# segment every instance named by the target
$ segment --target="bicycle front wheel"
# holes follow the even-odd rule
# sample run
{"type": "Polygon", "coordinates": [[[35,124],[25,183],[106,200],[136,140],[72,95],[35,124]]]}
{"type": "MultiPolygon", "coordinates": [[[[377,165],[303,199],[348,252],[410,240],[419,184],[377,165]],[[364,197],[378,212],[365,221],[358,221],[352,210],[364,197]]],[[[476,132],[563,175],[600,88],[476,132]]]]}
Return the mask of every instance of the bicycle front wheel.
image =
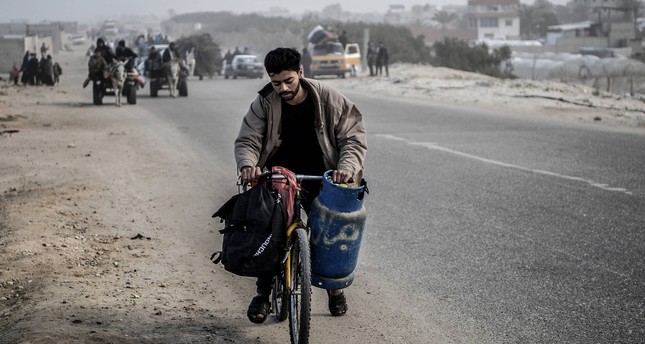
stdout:
{"type": "Polygon", "coordinates": [[[291,285],[289,303],[289,324],[292,344],[307,344],[309,336],[311,305],[311,274],[310,259],[309,240],[307,232],[304,228],[297,228],[294,232],[293,236],[291,252],[290,251],[291,260],[289,268],[291,276],[291,285]]]}

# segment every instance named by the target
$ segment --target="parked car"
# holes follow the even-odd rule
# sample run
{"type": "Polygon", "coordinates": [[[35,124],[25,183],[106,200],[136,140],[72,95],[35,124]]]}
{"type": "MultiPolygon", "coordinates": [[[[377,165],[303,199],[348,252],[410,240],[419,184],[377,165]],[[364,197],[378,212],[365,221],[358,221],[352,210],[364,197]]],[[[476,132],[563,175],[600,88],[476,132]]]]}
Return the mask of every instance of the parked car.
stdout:
{"type": "Polygon", "coordinates": [[[234,80],[238,77],[262,78],[265,72],[263,64],[258,61],[257,55],[236,55],[233,59],[231,64],[226,66],[225,71],[225,78],[227,79],[231,76],[234,80]]]}
{"type": "Polygon", "coordinates": [[[85,36],[81,35],[75,35],[70,37],[70,40],[73,45],[84,45],[86,41],[86,40],[85,36]]]}

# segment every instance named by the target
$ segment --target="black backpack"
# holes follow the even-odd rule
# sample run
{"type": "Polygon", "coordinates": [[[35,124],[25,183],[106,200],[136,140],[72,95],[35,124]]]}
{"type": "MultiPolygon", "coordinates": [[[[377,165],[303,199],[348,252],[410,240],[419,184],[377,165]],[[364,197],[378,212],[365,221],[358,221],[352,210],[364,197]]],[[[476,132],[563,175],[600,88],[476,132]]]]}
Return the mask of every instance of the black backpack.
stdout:
{"type": "Polygon", "coordinates": [[[237,275],[255,277],[277,274],[284,250],[286,218],[286,212],[278,192],[263,183],[259,183],[250,189],[229,199],[212,217],[220,217],[225,224],[225,228],[219,231],[223,235],[222,250],[215,252],[210,259],[216,264],[221,262],[226,270],[237,275]]]}

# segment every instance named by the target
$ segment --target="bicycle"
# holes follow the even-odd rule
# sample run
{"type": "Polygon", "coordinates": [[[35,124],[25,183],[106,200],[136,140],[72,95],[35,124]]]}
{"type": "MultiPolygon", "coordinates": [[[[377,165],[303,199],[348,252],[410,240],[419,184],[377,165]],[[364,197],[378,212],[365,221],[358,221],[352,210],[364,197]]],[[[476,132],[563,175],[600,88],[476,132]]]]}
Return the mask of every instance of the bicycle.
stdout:
{"type": "MultiPolygon", "coordinates": [[[[308,344],[311,312],[311,266],[309,241],[310,235],[310,229],[304,222],[301,216],[301,205],[302,197],[300,191],[296,191],[293,206],[294,213],[293,219],[286,229],[286,243],[279,273],[274,278],[272,289],[271,306],[276,320],[280,322],[289,319],[290,339],[292,344],[308,344]]],[[[271,171],[262,174],[259,179],[286,180],[287,176],[271,171]]],[[[297,174],[296,179],[299,186],[302,181],[322,181],[322,176],[303,175],[297,174]]]]}

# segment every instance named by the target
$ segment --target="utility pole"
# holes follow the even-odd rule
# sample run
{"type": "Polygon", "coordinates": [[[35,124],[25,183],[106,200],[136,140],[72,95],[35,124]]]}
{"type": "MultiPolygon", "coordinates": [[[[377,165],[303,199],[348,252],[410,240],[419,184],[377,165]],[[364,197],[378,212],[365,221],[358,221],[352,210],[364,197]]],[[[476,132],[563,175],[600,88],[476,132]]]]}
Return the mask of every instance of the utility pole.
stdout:
{"type": "Polygon", "coordinates": [[[364,45],[362,53],[362,57],[361,60],[363,61],[361,69],[363,71],[367,70],[368,60],[367,62],[368,43],[370,39],[370,30],[369,28],[365,28],[363,33],[364,37],[363,39],[364,45]]]}

